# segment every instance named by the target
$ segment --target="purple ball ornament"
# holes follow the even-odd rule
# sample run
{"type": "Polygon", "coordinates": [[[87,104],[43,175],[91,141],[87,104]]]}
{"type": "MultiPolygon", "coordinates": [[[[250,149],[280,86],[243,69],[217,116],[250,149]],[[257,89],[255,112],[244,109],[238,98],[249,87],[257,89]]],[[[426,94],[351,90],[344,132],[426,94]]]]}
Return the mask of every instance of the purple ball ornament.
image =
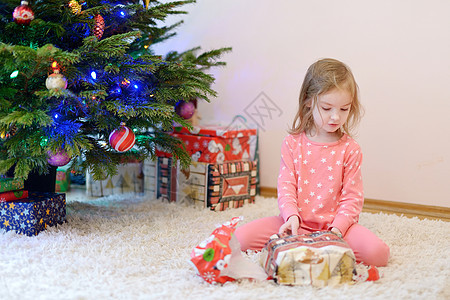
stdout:
{"type": "Polygon", "coordinates": [[[71,158],[64,149],[61,149],[54,153],[52,151],[48,151],[47,153],[49,157],[47,160],[50,165],[59,167],[67,164],[70,162],[71,158]]]}
{"type": "Polygon", "coordinates": [[[175,112],[180,116],[185,119],[190,119],[194,115],[196,107],[193,101],[186,102],[182,101],[180,101],[176,104],[175,108],[175,112]]]}

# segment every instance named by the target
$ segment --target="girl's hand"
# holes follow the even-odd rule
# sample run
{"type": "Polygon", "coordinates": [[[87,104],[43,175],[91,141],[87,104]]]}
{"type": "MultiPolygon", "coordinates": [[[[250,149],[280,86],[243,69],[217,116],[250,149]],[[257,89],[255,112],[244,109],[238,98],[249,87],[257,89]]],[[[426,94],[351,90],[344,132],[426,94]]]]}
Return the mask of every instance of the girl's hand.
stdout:
{"type": "Polygon", "coordinates": [[[331,232],[335,233],[337,235],[341,238],[343,237],[341,232],[338,228],[334,227],[332,227],[331,230],[331,232]]]}
{"type": "Polygon", "coordinates": [[[285,232],[288,233],[290,232],[292,236],[293,235],[297,235],[298,233],[298,229],[300,225],[300,220],[298,216],[294,215],[293,215],[288,218],[288,220],[280,227],[279,232],[279,234],[281,234],[285,232]]]}

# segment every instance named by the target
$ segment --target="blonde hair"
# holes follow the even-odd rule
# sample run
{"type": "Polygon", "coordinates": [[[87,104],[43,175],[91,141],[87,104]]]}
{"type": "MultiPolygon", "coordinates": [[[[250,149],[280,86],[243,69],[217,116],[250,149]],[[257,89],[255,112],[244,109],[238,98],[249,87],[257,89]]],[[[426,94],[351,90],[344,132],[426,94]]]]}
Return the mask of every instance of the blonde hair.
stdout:
{"type": "Polygon", "coordinates": [[[341,89],[345,89],[351,94],[352,102],[347,121],[343,126],[342,131],[350,135],[351,131],[358,125],[363,113],[363,109],[360,103],[358,86],[349,67],[343,63],[335,59],[325,58],[317,61],[309,67],[305,76],[301,89],[299,99],[299,109],[296,115],[289,133],[293,134],[297,134],[310,131],[315,125],[313,117],[313,109],[317,104],[318,96],[328,92],[336,88],[341,89]]]}

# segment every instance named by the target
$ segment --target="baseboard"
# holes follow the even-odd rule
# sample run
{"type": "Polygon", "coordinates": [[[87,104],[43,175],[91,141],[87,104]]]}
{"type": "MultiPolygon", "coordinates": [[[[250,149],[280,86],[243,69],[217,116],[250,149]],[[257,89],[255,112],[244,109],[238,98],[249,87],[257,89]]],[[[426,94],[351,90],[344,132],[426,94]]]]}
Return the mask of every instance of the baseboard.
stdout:
{"type": "Polygon", "coordinates": [[[450,222],[450,208],[437,206],[432,206],[415,204],[400,202],[386,201],[382,200],[370,199],[366,198],[364,204],[363,211],[372,212],[378,212],[393,213],[399,215],[404,215],[410,217],[417,217],[421,219],[427,218],[428,219],[439,219],[445,221],[450,222]]]}
{"type": "MultiPolygon", "coordinates": [[[[403,215],[410,217],[417,217],[421,219],[427,218],[428,219],[439,219],[445,221],[450,222],[450,208],[444,207],[423,205],[399,202],[370,199],[366,198],[364,204],[363,211],[367,212],[376,213],[381,212],[390,214],[403,215]]],[[[277,189],[270,187],[260,187],[260,195],[266,197],[277,197],[277,189]]]]}
{"type": "Polygon", "coordinates": [[[267,187],[260,186],[260,195],[264,197],[277,197],[277,188],[267,187]]]}

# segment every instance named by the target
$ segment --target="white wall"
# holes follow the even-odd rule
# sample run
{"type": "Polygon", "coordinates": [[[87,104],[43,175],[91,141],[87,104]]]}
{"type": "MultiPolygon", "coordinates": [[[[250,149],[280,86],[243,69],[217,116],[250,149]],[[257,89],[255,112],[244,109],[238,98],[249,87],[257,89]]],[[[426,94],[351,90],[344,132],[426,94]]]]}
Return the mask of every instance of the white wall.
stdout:
{"type": "Polygon", "coordinates": [[[303,77],[308,66],[319,58],[332,57],[343,61],[351,67],[359,85],[366,114],[359,128],[357,139],[363,148],[365,192],[366,198],[450,207],[450,0],[380,0],[376,1],[326,0],[321,1],[217,0],[198,0],[196,4],[187,6],[189,14],[181,18],[185,20],[176,37],[155,48],[157,53],[164,54],[170,50],[182,51],[199,45],[205,50],[228,46],[233,47],[233,52],[224,56],[227,67],[210,71],[217,77],[214,88],[220,95],[212,104],[200,104],[200,113],[204,120],[229,122],[239,113],[252,122],[247,113],[262,103],[261,91],[280,108],[282,112],[273,111],[272,116],[265,117],[263,128],[260,132],[261,164],[261,186],[276,187],[280,146],[297,108],[297,99],[303,77]]]}

